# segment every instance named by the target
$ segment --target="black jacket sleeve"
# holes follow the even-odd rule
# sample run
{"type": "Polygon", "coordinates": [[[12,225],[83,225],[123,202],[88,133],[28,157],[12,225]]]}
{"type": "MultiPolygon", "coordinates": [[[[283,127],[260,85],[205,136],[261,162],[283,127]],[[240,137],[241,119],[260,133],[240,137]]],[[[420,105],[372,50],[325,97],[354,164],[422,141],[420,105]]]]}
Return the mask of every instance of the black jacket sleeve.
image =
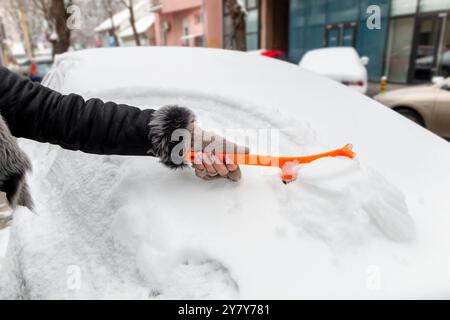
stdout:
{"type": "Polygon", "coordinates": [[[16,136],[59,145],[65,149],[78,150],[88,153],[103,154],[132,155],[149,155],[160,157],[166,165],[171,165],[168,155],[174,145],[166,143],[173,130],[180,128],[186,128],[194,121],[194,117],[190,110],[176,106],[169,106],[156,110],[141,110],[135,107],[124,105],[120,105],[110,102],[105,103],[97,98],[86,101],[80,96],[75,94],[64,95],[21,77],[0,66],[0,113],[6,121],[13,135],[16,136]]]}

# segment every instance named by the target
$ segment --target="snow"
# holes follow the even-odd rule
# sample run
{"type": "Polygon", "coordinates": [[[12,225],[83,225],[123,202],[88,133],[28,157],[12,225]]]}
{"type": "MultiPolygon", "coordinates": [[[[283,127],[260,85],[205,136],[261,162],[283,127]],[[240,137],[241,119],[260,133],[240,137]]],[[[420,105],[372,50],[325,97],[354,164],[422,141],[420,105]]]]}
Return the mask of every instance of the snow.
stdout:
{"type": "Polygon", "coordinates": [[[300,62],[300,67],[330,78],[340,82],[344,81],[351,82],[364,81],[365,85],[367,85],[367,71],[362,63],[358,54],[354,48],[350,47],[335,47],[331,48],[322,48],[309,51],[305,54],[300,62]]]}
{"type": "MultiPolygon", "coordinates": [[[[155,19],[154,14],[150,14],[149,16],[139,19],[135,24],[136,30],[138,34],[140,34],[146,32],[154,23],[155,19]]],[[[123,30],[119,35],[119,37],[128,37],[133,35],[133,31],[131,26],[123,30]]]]}
{"type": "Polygon", "coordinates": [[[182,40],[186,40],[195,39],[195,38],[204,36],[204,34],[202,33],[193,33],[195,34],[190,34],[182,36],[181,38],[182,40]]]}
{"type": "MultiPolygon", "coordinates": [[[[96,32],[103,32],[112,29],[113,23],[116,28],[120,28],[122,24],[126,23],[129,18],[130,14],[128,8],[125,9],[113,15],[112,20],[109,18],[104,21],[93,30],[96,32]]],[[[133,8],[134,12],[135,12],[139,11],[142,7],[148,5],[148,1],[144,0],[136,4],[133,8]]]]}
{"type": "MultiPolygon", "coordinates": [[[[44,82],[65,93],[76,92],[87,98],[94,97],[145,107],[178,104],[191,107],[205,129],[280,129],[280,155],[302,155],[333,149],[352,142],[358,155],[356,160],[341,158],[319,160],[301,168],[297,181],[287,185],[281,183],[278,169],[243,167],[243,181],[236,184],[221,180],[206,182],[197,179],[190,170],[172,171],[161,166],[156,159],[144,157],[94,156],[24,140],[19,141],[33,161],[34,170],[29,180],[36,203],[36,215],[20,208],[15,214],[8,251],[0,277],[0,298],[123,298],[152,299],[185,298],[231,298],[248,299],[271,298],[448,298],[450,294],[450,235],[448,231],[450,224],[450,172],[446,170],[450,157],[448,143],[376,102],[330,80],[284,62],[231,51],[191,48],[153,48],[99,49],[70,53],[56,58],[54,69],[44,82]],[[72,286],[73,276],[81,282],[79,286],[72,286]]],[[[262,151],[253,141],[252,152],[262,151]]]]}
{"type": "Polygon", "coordinates": [[[237,3],[236,4],[245,15],[248,15],[248,10],[247,12],[246,6],[243,0],[237,0],[237,3]]]}
{"type": "Polygon", "coordinates": [[[12,55],[15,56],[26,56],[26,52],[23,44],[19,42],[13,42],[10,49],[12,55]]]}

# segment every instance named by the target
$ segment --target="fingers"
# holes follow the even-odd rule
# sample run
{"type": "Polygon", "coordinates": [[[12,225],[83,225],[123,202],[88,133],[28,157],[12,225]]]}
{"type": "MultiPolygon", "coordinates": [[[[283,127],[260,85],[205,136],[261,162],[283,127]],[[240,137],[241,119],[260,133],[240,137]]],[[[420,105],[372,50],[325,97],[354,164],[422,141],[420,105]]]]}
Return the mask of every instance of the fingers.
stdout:
{"type": "Polygon", "coordinates": [[[232,159],[228,157],[226,157],[224,163],[225,161],[225,163],[227,167],[228,171],[233,172],[237,170],[238,168],[238,166],[237,165],[233,163],[232,159]]]}
{"type": "Polygon", "coordinates": [[[216,171],[220,176],[225,177],[227,176],[229,171],[227,167],[219,157],[215,157],[215,162],[214,160],[213,166],[216,171]]]}
{"type": "Polygon", "coordinates": [[[231,153],[236,154],[248,154],[251,150],[246,146],[242,146],[228,140],[212,131],[204,131],[198,128],[194,132],[193,141],[193,145],[192,149],[199,151],[200,149],[206,153],[215,154],[231,153]]]}
{"type": "Polygon", "coordinates": [[[203,155],[200,153],[196,153],[195,163],[194,161],[195,166],[194,167],[200,171],[205,171],[205,167],[203,163],[203,155]]]}
{"type": "Polygon", "coordinates": [[[241,177],[241,171],[239,167],[237,167],[237,169],[233,171],[230,171],[227,176],[229,179],[235,182],[236,182],[240,181],[241,177]]]}
{"type": "Polygon", "coordinates": [[[203,165],[207,172],[210,176],[213,176],[217,175],[217,171],[214,167],[213,163],[212,155],[208,154],[204,154],[203,159],[203,165]]]}
{"type": "Polygon", "coordinates": [[[194,164],[195,172],[196,176],[202,179],[206,180],[210,180],[221,177],[228,178],[233,181],[239,181],[241,178],[241,172],[239,166],[233,163],[230,158],[224,158],[220,155],[212,155],[206,153],[202,155],[202,161],[196,161],[200,163],[194,164]]]}
{"type": "Polygon", "coordinates": [[[234,163],[232,159],[226,157],[222,158],[224,154],[248,154],[250,151],[248,147],[238,145],[235,143],[227,140],[221,136],[211,131],[205,131],[197,127],[195,127],[193,132],[191,149],[198,152],[201,159],[197,159],[194,166],[197,176],[203,179],[210,180],[213,178],[221,177],[228,178],[233,181],[239,181],[241,178],[241,171],[238,165],[234,163]]]}
{"type": "Polygon", "coordinates": [[[245,146],[238,145],[232,142],[225,140],[224,144],[225,146],[225,153],[245,154],[248,154],[250,151],[249,147],[245,146]]]}
{"type": "Polygon", "coordinates": [[[200,170],[199,168],[195,168],[195,172],[196,176],[202,179],[204,179],[208,176],[207,172],[204,168],[200,170]]]}
{"type": "Polygon", "coordinates": [[[235,143],[222,138],[223,142],[224,149],[223,153],[242,154],[248,154],[250,151],[249,147],[245,146],[242,146],[235,143]]]}
{"type": "Polygon", "coordinates": [[[204,180],[212,180],[218,178],[222,178],[219,175],[211,176],[207,174],[209,173],[205,170],[203,170],[195,169],[195,172],[196,176],[204,180]]]}

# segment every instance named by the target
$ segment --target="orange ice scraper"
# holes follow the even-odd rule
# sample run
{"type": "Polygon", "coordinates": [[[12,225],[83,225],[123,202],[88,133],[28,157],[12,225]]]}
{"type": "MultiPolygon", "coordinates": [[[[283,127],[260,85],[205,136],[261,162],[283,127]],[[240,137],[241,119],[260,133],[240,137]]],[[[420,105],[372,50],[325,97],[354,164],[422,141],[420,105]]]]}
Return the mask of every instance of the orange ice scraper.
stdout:
{"type": "MultiPolygon", "coordinates": [[[[302,164],[310,163],[318,159],[328,157],[345,157],[353,159],[356,157],[356,153],[352,152],[352,144],[347,144],[342,148],[319,154],[295,157],[282,157],[268,156],[249,154],[225,154],[217,153],[215,155],[222,159],[228,158],[232,162],[239,165],[278,167],[281,169],[281,178],[284,183],[288,183],[293,181],[296,179],[298,166],[302,164]]],[[[197,159],[202,159],[202,153],[200,152],[191,151],[187,153],[187,161],[191,163],[196,163],[197,159]]]]}

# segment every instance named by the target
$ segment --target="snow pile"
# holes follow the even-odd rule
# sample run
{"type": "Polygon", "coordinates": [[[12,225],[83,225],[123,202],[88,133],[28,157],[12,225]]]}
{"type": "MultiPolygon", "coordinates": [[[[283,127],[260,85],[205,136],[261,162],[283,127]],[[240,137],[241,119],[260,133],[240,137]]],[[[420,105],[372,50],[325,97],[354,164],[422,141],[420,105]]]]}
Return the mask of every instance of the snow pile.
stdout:
{"type": "Polygon", "coordinates": [[[399,190],[386,181],[383,177],[373,170],[367,171],[361,169],[357,161],[335,158],[325,158],[317,161],[303,168],[295,187],[288,187],[280,199],[281,206],[281,213],[285,214],[291,223],[298,227],[303,232],[315,239],[320,239],[333,246],[344,244],[358,245],[370,239],[375,227],[389,238],[395,241],[404,241],[413,240],[415,235],[415,224],[409,215],[404,196],[399,190]]]}
{"type": "Polygon", "coordinates": [[[320,160],[302,167],[297,181],[286,186],[281,183],[278,169],[243,167],[243,179],[238,185],[219,180],[206,183],[197,179],[189,170],[169,171],[152,158],[100,156],[72,152],[24,140],[20,143],[33,160],[34,172],[29,181],[38,207],[36,216],[22,209],[16,212],[7,260],[0,276],[0,297],[51,298],[136,298],[140,299],[195,298],[345,298],[448,297],[450,293],[450,233],[450,201],[446,192],[450,187],[450,173],[444,169],[450,159],[450,149],[447,143],[374,102],[335,83],[281,62],[240,53],[198,49],[171,48],[92,50],[63,56],[56,61],[59,72],[53,72],[46,81],[65,93],[74,92],[144,107],[154,107],[166,104],[182,104],[193,109],[205,129],[243,128],[280,128],[280,154],[297,155],[326,151],[352,141],[359,156],[357,161],[341,158],[320,160]],[[114,60],[114,72],[122,76],[109,76],[114,60]],[[417,161],[417,150],[422,150],[417,161]]]}

